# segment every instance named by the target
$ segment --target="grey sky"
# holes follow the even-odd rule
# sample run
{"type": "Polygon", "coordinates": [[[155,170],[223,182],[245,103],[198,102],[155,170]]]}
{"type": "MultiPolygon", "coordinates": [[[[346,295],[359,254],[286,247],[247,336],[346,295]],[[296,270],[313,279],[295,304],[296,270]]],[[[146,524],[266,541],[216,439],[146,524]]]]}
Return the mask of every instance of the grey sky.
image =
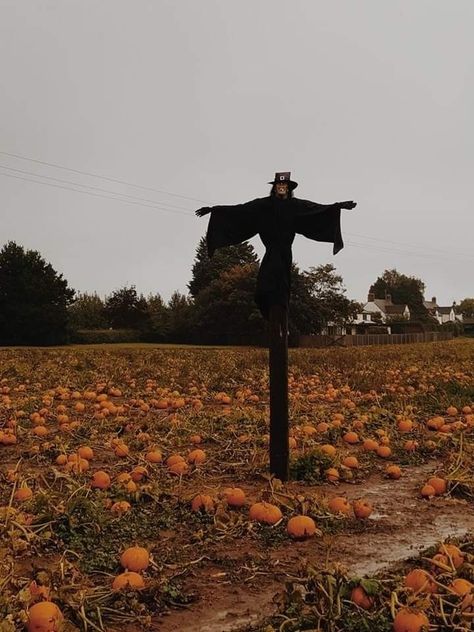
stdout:
{"type": "MultiPolygon", "coordinates": [[[[473,295],[474,99],[474,2],[470,0],[153,0],[0,0],[0,151],[6,152],[193,198],[185,199],[62,170],[0,153],[0,246],[10,239],[41,252],[76,290],[108,293],[125,284],[135,284],[140,293],[159,292],[167,299],[175,288],[185,292],[196,246],[208,222],[194,217],[192,211],[202,205],[231,204],[267,195],[274,172],[289,170],[298,182],[297,196],[325,203],[352,198],[359,203],[355,211],[343,211],[344,250],[333,258],[331,245],[295,238],[294,259],[303,269],[331,261],[344,279],[350,298],[363,299],[371,282],[388,267],[423,278],[428,298],[435,294],[442,305],[473,295]],[[135,197],[169,209],[150,208],[109,199],[106,190],[135,197]],[[95,196],[67,190],[71,182],[103,189],[89,189],[95,196]],[[32,173],[58,180],[36,179],[48,185],[29,182],[32,173]]],[[[251,241],[262,255],[258,237],[251,241]]]]}

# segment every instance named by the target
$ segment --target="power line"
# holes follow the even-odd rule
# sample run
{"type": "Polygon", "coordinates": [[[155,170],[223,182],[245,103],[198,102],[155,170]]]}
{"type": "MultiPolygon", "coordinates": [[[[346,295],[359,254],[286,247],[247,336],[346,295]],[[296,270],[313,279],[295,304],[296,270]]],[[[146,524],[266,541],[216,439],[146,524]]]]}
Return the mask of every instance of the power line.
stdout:
{"type": "MultiPolygon", "coordinates": [[[[69,185],[108,194],[104,195],[95,194],[73,188],[49,184],[49,186],[86,194],[105,199],[115,200],[148,208],[154,208],[172,213],[175,208],[177,213],[191,215],[193,211],[184,207],[169,204],[165,202],[161,203],[157,201],[114,191],[91,185],[86,185],[56,178],[6,166],[0,165],[4,169],[69,185]]],[[[377,249],[382,252],[405,254],[412,256],[441,258],[437,255],[431,255],[427,253],[417,253],[391,249],[382,245],[385,243],[403,247],[421,248],[425,250],[430,250],[449,255],[452,261],[453,256],[467,257],[471,261],[471,255],[461,252],[454,253],[442,249],[394,241],[372,236],[353,233],[345,233],[346,235],[359,237],[383,244],[379,246],[351,243],[356,247],[361,247],[373,249],[377,249]]],[[[162,193],[185,199],[202,203],[206,203],[205,201],[172,192],[160,190],[127,182],[123,180],[108,177],[72,168],[3,151],[0,154],[23,160],[32,162],[67,171],[129,186],[158,193],[162,193]]],[[[48,183],[16,176],[17,179],[44,185],[48,185],[48,183]]],[[[15,177],[11,175],[0,172],[0,176],[15,177]]]]}
{"type": "Polygon", "coordinates": [[[427,259],[432,259],[448,261],[450,260],[459,263],[466,263],[471,260],[456,259],[455,256],[447,257],[438,254],[425,252],[425,253],[402,250],[381,246],[374,244],[367,244],[352,242],[345,242],[350,246],[377,251],[382,253],[391,254],[397,254],[412,257],[419,257],[427,259]]]}
{"type": "Polygon", "coordinates": [[[7,177],[43,185],[59,189],[72,191],[85,194],[90,196],[117,201],[127,204],[144,207],[157,209],[176,214],[177,213],[189,216],[189,213],[185,212],[186,211],[171,210],[161,206],[156,205],[152,205],[134,202],[134,201],[100,194],[87,191],[40,181],[11,174],[3,173],[0,172],[0,176],[7,177]]]}
{"type": "Polygon", "coordinates": [[[102,179],[108,181],[134,187],[139,189],[151,191],[157,193],[164,194],[196,202],[205,203],[205,201],[175,193],[163,190],[159,190],[154,188],[136,184],[119,179],[96,174],[91,172],[84,171],[36,159],[3,151],[0,151],[1,154],[18,159],[24,160],[51,167],[68,171],[79,174],[102,179]]]}
{"type": "MultiPolygon", "coordinates": [[[[70,185],[77,186],[88,189],[96,190],[101,192],[132,199],[133,200],[141,202],[156,204],[158,201],[139,197],[105,189],[91,185],[85,185],[81,183],[73,182],[45,175],[14,168],[3,165],[0,164],[0,168],[19,173],[45,179],[70,185]]],[[[179,209],[186,210],[191,214],[192,210],[188,208],[169,204],[164,202],[165,206],[171,209],[179,209]]]]}
{"type": "MultiPolygon", "coordinates": [[[[417,244],[411,244],[399,242],[394,241],[385,239],[378,237],[374,237],[361,234],[345,232],[346,236],[347,235],[364,238],[374,241],[378,241],[392,244],[396,245],[400,245],[409,247],[426,249],[448,254],[450,255],[453,254],[452,251],[436,248],[429,246],[417,244]]],[[[458,252],[455,254],[461,254],[459,255],[470,257],[469,253],[458,252]]]]}

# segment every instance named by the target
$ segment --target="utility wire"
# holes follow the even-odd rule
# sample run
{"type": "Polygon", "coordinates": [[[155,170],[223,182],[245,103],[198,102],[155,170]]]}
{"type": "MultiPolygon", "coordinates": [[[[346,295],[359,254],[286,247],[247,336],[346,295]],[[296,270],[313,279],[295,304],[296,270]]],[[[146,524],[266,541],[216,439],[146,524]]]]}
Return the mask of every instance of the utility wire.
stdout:
{"type": "Polygon", "coordinates": [[[0,150],[0,154],[27,161],[33,162],[51,167],[68,171],[79,174],[102,179],[111,182],[123,184],[127,186],[131,186],[139,189],[151,191],[157,193],[164,194],[201,203],[206,203],[202,200],[163,190],[159,190],[154,188],[136,184],[123,180],[96,174],[89,172],[71,168],[60,165],[7,152],[0,150]]]}
{"type": "Polygon", "coordinates": [[[381,246],[374,244],[366,244],[346,241],[347,245],[360,248],[372,250],[383,253],[392,254],[396,254],[411,257],[419,257],[427,259],[432,259],[448,261],[453,261],[459,263],[466,263],[472,260],[460,259],[456,259],[455,255],[450,257],[443,256],[435,253],[407,251],[381,246]]]}
{"type": "MultiPolygon", "coordinates": [[[[361,234],[345,232],[346,235],[368,239],[374,241],[378,241],[387,243],[391,244],[404,246],[416,248],[426,249],[448,254],[453,254],[452,252],[445,249],[441,249],[425,245],[404,243],[385,239],[378,237],[374,237],[361,234]]],[[[454,253],[469,257],[473,255],[467,253],[459,252],[454,253]]]]}
{"type": "Polygon", "coordinates": [[[117,201],[132,205],[162,210],[174,214],[178,213],[189,216],[188,212],[176,210],[171,210],[161,206],[134,202],[134,201],[100,194],[73,188],[32,179],[20,176],[0,172],[0,176],[12,178],[55,188],[60,189],[78,192],[95,197],[117,201]]]}
{"type": "MultiPolygon", "coordinates": [[[[173,209],[169,209],[159,205],[149,204],[144,203],[103,194],[74,188],[69,186],[64,186],[60,184],[54,184],[21,176],[0,172],[1,176],[12,178],[24,181],[51,187],[85,194],[95,197],[121,202],[132,205],[161,210],[173,214],[177,213],[189,216],[189,212],[173,209]]],[[[413,256],[425,258],[447,259],[435,254],[415,252],[404,251],[374,244],[364,244],[352,242],[345,242],[349,245],[365,249],[375,250],[379,252],[391,254],[401,254],[405,256],[413,256]]]]}
{"type": "MultiPolygon", "coordinates": [[[[42,178],[65,184],[82,187],[83,188],[90,189],[105,193],[132,199],[136,201],[154,204],[157,204],[156,200],[141,198],[136,196],[132,196],[124,193],[109,190],[91,185],[87,185],[40,174],[10,167],[0,164],[0,168],[19,173],[32,176],[36,178],[42,178]]],[[[162,204],[171,209],[180,209],[188,211],[191,215],[192,210],[188,208],[169,204],[166,201],[162,204]]]]}
{"type": "MultiPolygon", "coordinates": [[[[0,165],[4,169],[65,184],[101,192],[109,195],[95,195],[89,192],[67,187],[55,187],[89,194],[101,198],[127,202],[125,198],[134,201],[136,205],[163,210],[172,213],[171,209],[177,209],[177,212],[184,211],[179,214],[192,215],[193,211],[187,208],[153,200],[100,188],[92,185],[86,185],[10,167],[4,165],[0,165]]],[[[453,256],[467,257],[471,261],[471,255],[461,252],[454,253],[450,251],[419,244],[409,244],[361,234],[345,232],[345,235],[359,237],[377,242],[383,242],[381,246],[377,246],[352,243],[355,247],[363,247],[388,252],[426,257],[431,255],[427,253],[417,253],[398,250],[383,246],[383,243],[435,251],[440,253],[447,254],[452,260],[453,256]]],[[[40,164],[59,169],[108,181],[168,195],[202,203],[206,203],[205,201],[171,192],[138,185],[125,181],[67,167],[60,165],[26,157],[0,150],[0,154],[15,158],[40,164]]],[[[48,184],[39,180],[16,177],[19,179],[40,184],[48,184]]],[[[10,175],[0,172],[0,176],[15,177],[10,175]]],[[[430,256],[439,258],[439,254],[430,256]]]]}

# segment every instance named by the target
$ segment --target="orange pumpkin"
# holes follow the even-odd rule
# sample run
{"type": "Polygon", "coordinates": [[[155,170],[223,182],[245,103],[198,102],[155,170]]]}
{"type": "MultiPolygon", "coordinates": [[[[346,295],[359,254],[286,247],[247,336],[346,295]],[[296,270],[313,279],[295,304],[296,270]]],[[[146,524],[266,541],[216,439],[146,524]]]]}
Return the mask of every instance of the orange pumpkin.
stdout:
{"type": "Polygon", "coordinates": [[[268,524],[273,525],[280,521],[283,516],[281,510],[275,505],[270,503],[264,502],[259,502],[254,504],[250,507],[249,514],[250,519],[258,522],[262,522],[268,524]]]}
{"type": "Polygon", "coordinates": [[[464,555],[460,549],[456,546],[452,544],[446,544],[442,543],[439,548],[439,552],[446,555],[452,562],[453,566],[457,569],[464,563],[464,555]]]}
{"type": "Polygon", "coordinates": [[[444,572],[448,572],[452,569],[447,556],[440,553],[436,553],[431,559],[432,562],[431,567],[433,574],[438,574],[444,572]]]}
{"type": "Polygon", "coordinates": [[[77,453],[80,457],[89,461],[93,459],[94,455],[92,448],[88,446],[82,446],[78,449],[77,453]]]}
{"type": "Polygon", "coordinates": [[[223,490],[223,495],[228,505],[234,507],[240,507],[244,505],[246,500],[245,492],[240,488],[236,487],[234,488],[227,488],[223,490]]]}
{"type": "Polygon", "coordinates": [[[15,491],[14,498],[14,499],[20,502],[28,501],[29,500],[33,497],[33,493],[32,489],[27,486],[24,486],[19,488],[15,491]]]}
{"type": "Polygon", "coordinates": [[[135,482],[139,482],[146,478],[148,476],[148,472],[146,468],[142,466],[137,465],[130,473],[131,480],[135,482]]]}
{"type": "Polygon", "coordinates": [[[435,490],[431,485],[425,484],[422,488],[420,492],[422,497],[426,498],[430,498],[436,495],[436,491],[435,490]]]}
{"type": "Polygon", "coordinates": [[[368,438],[363,441],[363,449],[368,452],[375,451],[379,448],[379,443],[373,439],[369,438],[368,438]]]}
{"type": "Polygon", "coordinates": [[[338,481],[340,477],[339,472],[336,468],[328,468],[325,472],[326,477],[328,481],[332,482],[336,482],[338,481]]]}
{"type": "Polygon", "coordinates": [[[129,452],[129,449],[127,445],[123,443],[118,443],[120,444],[117,444],[114,451],[116,456],[122,458],[128,456],[129,452]]]}
{"type": "Polygon", "coordinates": [[[474,588],[474,584],[465,579],[461,578],[457,578],[452,581],[452,583],[448,586],[448,590],[462,597],[472,592],[474,588]]]}
{"type": "Polygon", "coordinates": [[[135,572],[129,571],[122,573],[115,578],[112,584],[113,591],[118,591],[126,589],[137,590],[141,590],[145,588],[145,583],[143,577],[139,574],[135,572]]]}
{"type": "Polygon", "coordinates": [[[354,456],[348,456],[343,459],[342,464],[343,465],[348,468],[352,469],[356,469],[360,466],[359,465],[358,459],[354,456]]]}
{"type": "Polygon", "coordinates": [[[382,458],[386,458],[390,457],[392,453],[391,448],[387,445],[380,445],[376,450],[377,455],[382,458]]]}
{"type": "Polygon", "coordinates": [[[343,440],[346,442],[350,444],[355,444],[359,442],[359,438],[358,434],[352,431],[349,431],[343,435],[343,440]]]}
{"type": "Polygon", "coordinates": [[[354,514],[357,519],[367,519],[371,514],[373,510],[372,506],[369,502],[362,499],[354,500],[352,506],[354,514]]]}
{"type": "Polygon", "coordinates": [[[427,481],[427,485],[429,485],[434,488],[436,496],[437,495],[441,495],[447,492],[447,484],[446,480],[440,477],[432,477],[427,481]]]}
{"type": "Polygon", "coordinates": [[[183,460],[182,461],[178,461],[171,465],[168,469],[169,473],[176,475],[181,475],[186,473],[189,469],[189,467],[187,463],[183,460]]]}
{"type": "Polygon", "coordinates": [[[180,455],[176,454],[173,454],[168,457],[166,461],[166,465],[169,467],[179,462],[184,462],[184,458],[180,455]]]}
{"type": "Polygon", "coordinates": [[[415,593],[434,593],[438,590],[436,584],[431,576],[424,569],[415,568],[407,574],[404,580],[404,585],[408,588],[412,589],[415,593]]]}
{"type": "Polygon", "coordinates": [[[31,606],[28,611],[28,619],[27,628],[28,632],[59,632],[63,619],[63,615],[57,605],[49,601],[42,601],[31,606]]]}
{"type": "Polygon", "coordinates": [[[336,455],[336,448],[334,445],[330,444],[323,444],[320,449],[323,453],[332,458],[336,455]]]}
{"type": "Polygon", "coordinates": [[[122,567],[129,571],[138,572],[148,569],[149,564],[149,553],[144,547],[136,546],[127,548],[121,555],[120,560],[122,567]]]}
{"type": "Polygon", "coordinates": [[[157,449],[153,449],[148,452],[145,457],[146,461],[150,463],[160,463],[162,460],[162,455],[161,451],[157,449]]]}
{"type": "Polygon", "coordinates": [[[107,489],[111,486],[111,481],[110,477],[106,472],[99,470],[94,473],[91,483],[91,487],[101,489],[107,489]]]}
{"type": "Polygon", "coordinates": [[[118,501],[114,503],[113,503],[111,507],[111,511],[116,514],[121,515],[125,513],[131,509],[131,504],[126,501],[118,501]]]}
{"type": "Polygon", "coordinates": [[[330,499],[328,503],[328,506],[331,512],[337,514],[341,513],[346,515],[350,515],[351,508],[349,503],[347,499],[344,497],[337,496],[330,499]]]}
{"type": "Polygon", "coordinates": [[[399,431],[403,433],[405,433],[410,432],[413,428],[413,422],[409,419],[402,419],[398,421],[397,426],[399,431]]]}
{"type": "Polygon", "coordinates": [[[311,517],[303,515],[299,515],[292,518],[288,521],[287,527],[287,531],[290,536],[296,539],[300,539],[313,536],[316,531],[316,525],[314,521],[311,517]]]}
{"type": "Polygon", "coordinates": [[[321,422],[316,425],[316,430],[321,433],[324,433],[328,431],[330,426],[329,425],[329,424],[325,422],[321,422]]]}
{"type": "Polygon", "coordinates": [[[360,585],[352,589],[351,594],[351,601],[361,608],[367,610],[369,610],[373,605],[374,601],[373,597],[369,596],[362,586],[360,585]]]}
{"type": "Polygon", "coordinates": [[[206,454],[203,450],[199,449],[195,449],[190,452],[188,456],[188,462],[192,464],[198,464],[203,463],[206,459],[206,454]]]}
{"type": "Polygon", "coordinates": [[[387,466],[386,470],[385,470],[388,477],[392,479],[397,480],[401,477],[401,468],[397,465],[392,464],[394,465],[391,465],[387,466]]]}
{"type": "Polygon", "coordinates": [[[199,494],[193,498],[191,505],[192,510],[195,512],[202,511],[210,513],[214,511],[214,502],[211,496],[203,494],[199,494]]]}
{"type": "Polygon", "coordinates": [[[429,627],[429,621],[427,617],[423,612],[408,608],[402,608],[396,615],[393,624],[393,632],[427,632],[429,627]]]}

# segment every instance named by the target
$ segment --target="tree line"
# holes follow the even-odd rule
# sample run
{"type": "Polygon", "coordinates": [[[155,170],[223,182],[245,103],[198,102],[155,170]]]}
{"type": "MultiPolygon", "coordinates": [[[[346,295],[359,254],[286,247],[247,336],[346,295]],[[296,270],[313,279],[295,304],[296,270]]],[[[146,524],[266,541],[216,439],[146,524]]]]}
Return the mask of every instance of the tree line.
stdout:
{"type": "MultiPolygon", "coordinates": [[[[253,247],[248,242],[220,250],[209,260],[204,237],[197,246],[187,294],[175,291],[167,303],[158,293],[148,295],[138,294],[135,286],[121,287],[103,299],[96,293],[80,293],[69,287],[67,282],[37,251],[27,250],[10,240],[0,251],[0,345],[54,345],[90,339],[90,332],[125,332],[125,338],[133,331],[135,341],[207,344],[260,344],[266,339],[266,325],[254,302],[254,298],[259,262],[253,247]]],[[[319,333],[329,322],[336,325],[348,322],[361,310],[362,305],[348,298],[342,279],[330,263],[302,271],[294,264],[292,268],[292,292],[289,316],[290,340],[298,335],[319,333]]],[[[390,291],[394,303],[406,302],[417,319],[428,321],[430,317],[423,305],[424,284],[421,280],[403,275],[394,270],[386,270],[369,289],[382,299],[390,291]]],[[[465,299],[465,309],[474,313],[474,299],[465,299]]],[[[120,338],[108,337],[112,342],[120,338]]]]}

